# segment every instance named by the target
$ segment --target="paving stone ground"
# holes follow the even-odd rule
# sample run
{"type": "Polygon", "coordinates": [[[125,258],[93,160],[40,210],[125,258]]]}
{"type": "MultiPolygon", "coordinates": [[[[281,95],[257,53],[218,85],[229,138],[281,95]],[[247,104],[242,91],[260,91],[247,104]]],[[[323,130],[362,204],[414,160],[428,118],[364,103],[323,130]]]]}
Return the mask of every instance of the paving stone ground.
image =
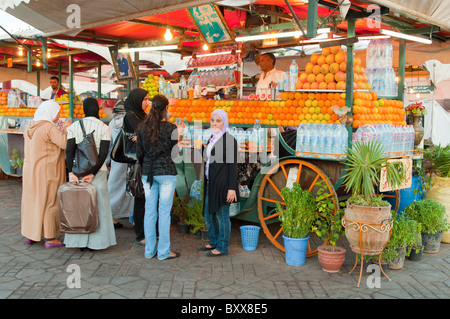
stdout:
{"type": "MultiPolygon", "coordinates": [[[[337,275],[323,272],[316,256],[308,258],[305,265],[300,267],[287,266],[282,253],[261,232],[257,249],[253,251],[242,250],[239,226],[245,223],[233,218],[230,255],[209,259],[196,249],[205,242],[191,234],[178,235],[176,225],[172,225],[171,236],[172,250],[180,252],[182,257],[173,260],[159,261],[155,258],[146,260],[143,255],[144,248],[135,243],[133,229],[127,220],[119,220],[126,226],[116,230],[117,245],[102,251],[81,251],[77,249],[59,248],[45,249],[42,243],[26,246],[20,232],[21,180],[6,180],[0,182],[0,299],[181,299],[189,300],[212,299],[248,299],[252,300],[267,299],[448,299],[450,295],[450,244],[442,244],[438,254],[425,254],[422,261],[414,262],[407,259],[402,270],[386,270],[391,282],[381,275],[379,287],[373,287],[373,274],[364,270],[359,289],[357,285],[359,274],[359,264],[352,274],[348,274],[355,261],[355,254],[348,248],[345,264],[337,275]],[[79,288],[71,286],[75,272],[72,267],[78,268],[81,275],[79,288]]],[[[344,237],[341,245],[349,247],[344,237]]]]}

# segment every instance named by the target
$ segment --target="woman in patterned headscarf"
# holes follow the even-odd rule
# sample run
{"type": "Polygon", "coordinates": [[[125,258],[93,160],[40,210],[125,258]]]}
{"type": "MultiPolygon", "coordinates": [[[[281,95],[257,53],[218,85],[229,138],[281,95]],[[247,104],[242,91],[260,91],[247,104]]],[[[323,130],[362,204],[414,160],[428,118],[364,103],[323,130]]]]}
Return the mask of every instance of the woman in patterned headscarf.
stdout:
{"type": "Polygon", "coordinates": [[[237,159],[237,143],[233,136],[227,132],[228,124],[228,117],[225,111],[219,109],[212,112],[210,121],[213,132],[206,148],[206,157],[204,183],[204,218],[208,231],[208,235],[210,239],[210,243],[198,249],[206,251],[205,255],[209,257],[219,256],[228,254],[228,250],[231,227],[229,212],[231,203],[239,201],[237,159]],[[219,223],[217,225],[216,217],[219,223]]]}

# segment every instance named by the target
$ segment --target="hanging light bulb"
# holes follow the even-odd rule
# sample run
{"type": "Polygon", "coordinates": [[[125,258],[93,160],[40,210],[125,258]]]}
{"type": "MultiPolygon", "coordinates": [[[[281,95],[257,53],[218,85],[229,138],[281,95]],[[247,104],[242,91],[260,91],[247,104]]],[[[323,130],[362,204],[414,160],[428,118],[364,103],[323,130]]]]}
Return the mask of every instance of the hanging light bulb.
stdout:
{"type": "Polygon", "coordinates": [[[18,54],[19,56],[23,56],[23,52],[22,48],[20,48],[18,54]]]}
{"type": "Polygon", "coordinates": [[[169,41],[172,40],[173,37],[171,32],[169,28],[168,29],[167,27],[166,32],[164,36],[165,40],[169,41]]]}
{"type": "Polygon", "coordinates": [[[205,43],[203,46],[203,50],[206,51],[209,49],[208,45],[205,43]]]}
{"type": "Polygon", "coordinates": [[[399,78],[397,75],[395,78],[395,82],[398,83],[399,82],[399,78]]]}
{"type": "Polygon", "coordinates": [[[414,93],[413,87],[412,89],[411,87],[409,92],[412,93],[410,94],[414,93]]]}
{"type": "Polygon", "coordinates": [[[41,66],[40,61],[37,61],[36,64],[37,67],[40,67],[41,66]]]}
{"type": "Polygon", "coordinates": [[[417,93],[416,96],[416,98],[420,98],[420,93],[417,93]]]}
{"type": "Polygon", "coordinates": [[[46,56],[48,57],[46,58],[50,58],[51,56],[50,51],[48,51],[46,56]]]}

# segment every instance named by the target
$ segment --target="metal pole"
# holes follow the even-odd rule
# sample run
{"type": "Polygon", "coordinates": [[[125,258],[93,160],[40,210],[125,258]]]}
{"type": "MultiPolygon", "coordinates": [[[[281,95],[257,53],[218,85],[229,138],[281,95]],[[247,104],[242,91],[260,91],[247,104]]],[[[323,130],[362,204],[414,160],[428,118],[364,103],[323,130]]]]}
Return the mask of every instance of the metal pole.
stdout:
{"type": "Polygon", "coordinates": [[[102,81],[101,70],[101,62],[98,62],[97,83],[98,86],[97,91],[97,98],[100,99],[101,97],[101,85],[102,81]]]}
{"type": "Polygon", "coordinates": [[[69,96],[69,102],[70,118],[73,119],[73,106],[74,108],[73,101],[74,96],[73,91],[73,80],[74,74],[73,55],[70,55],[69,58],[69,91],[70,89],[69,96]]]}
{"type": "Polygon", "coordinates": [[[404,39],[399,39],[399,58],[398,75],[399,79],[397,96],[398,100],[402,101],[403,103],[404,97],[404,93],[405,73],[405,65],[406,45],[406,40],[404,39]]]}
{"type": "MultiPolygon", "coordinates": [[[[346,106],[350,108],[349,114],[352,114],[353,98],[354,73],[354,44],[352,43],[346,45],[347,49],[347,58],[346,81],[346,106]]],[[[350,38],[355,36],[355,25],[356,19],[352,18],[348,18],[348,24],[347,37],[350,38]]],[[[348,144],[350,148],[352,141],[352,126],[346,126],[348,133],[348,144]]]]}
{"type": "Polygon", "coordinates": [[[40,96],[40,70],[38,69],[36,70],[37,78],[37,96],[40,96]]]}

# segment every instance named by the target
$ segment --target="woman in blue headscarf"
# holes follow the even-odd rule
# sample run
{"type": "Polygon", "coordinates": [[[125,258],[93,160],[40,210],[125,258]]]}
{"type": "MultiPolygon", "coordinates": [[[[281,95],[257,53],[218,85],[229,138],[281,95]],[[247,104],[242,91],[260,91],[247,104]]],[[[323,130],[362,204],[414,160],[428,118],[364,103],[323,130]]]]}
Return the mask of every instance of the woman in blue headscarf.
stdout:
{"type": "Polygon", "coordinates": [[[230,204],[239,200],[237,158],[237,143],[233,136],[227,132],[228,124],[228,117],[225,111],[218,109],[211,114],[210,122],[213,133],[206,147],[206,157],[204,183],[204,219],[208,230],[208,234],[210,241],[208,245],[202,246],[198,249],[206,251],[205,255],[209,257],[219,256],[228,254],[228,250],[231,227],[229,212],[230,204]]]}

